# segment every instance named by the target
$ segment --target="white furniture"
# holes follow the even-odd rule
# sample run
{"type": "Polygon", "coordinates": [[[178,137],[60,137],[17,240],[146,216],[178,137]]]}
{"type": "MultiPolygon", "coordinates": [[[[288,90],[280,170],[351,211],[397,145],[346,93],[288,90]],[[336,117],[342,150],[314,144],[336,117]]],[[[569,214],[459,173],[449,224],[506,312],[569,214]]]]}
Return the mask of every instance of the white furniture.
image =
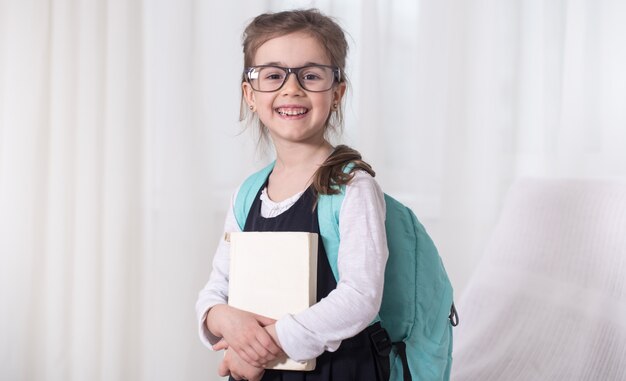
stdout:
{"type": "Polygon", "coordinates": [[[524,179],[513,185],[505,202],[501,216],[482,260],[457,305],[461,323],[456,329],[452,381],[477,380],[529,381],[540,380],[626,380],[626,184],[619,181],[524,179]]]}

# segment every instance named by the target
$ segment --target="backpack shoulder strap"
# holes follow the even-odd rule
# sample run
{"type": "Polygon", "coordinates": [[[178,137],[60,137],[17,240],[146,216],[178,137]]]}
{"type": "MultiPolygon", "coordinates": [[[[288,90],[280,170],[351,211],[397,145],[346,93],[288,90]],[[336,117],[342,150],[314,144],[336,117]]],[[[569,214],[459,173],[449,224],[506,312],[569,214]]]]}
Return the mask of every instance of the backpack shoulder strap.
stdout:
{"type": "MultiPolygon", "coordinates": [[[[332,195],[324,195],[320,194],[318,197],[318,217],[320,232],[329,263],[336,281],[339,281],[338,264],[337,266],[339,244],[340,240],[339,227],[339,216],[341,207],[345,194],[345,185],[337,187],[340,193],[332,195]]],[[[347,163],[343,169],[343,173],[349,173],[355,165],[352,163],[347,163]]]]}
{"type": "Polygon", "coordinates": [[[318,217],[320,232],[329,263],[336,281],[339,281],[338,264],[337,266],[339,244],[340,240],[339,231],[339,215],[345,192],[345,187],[342,186],[341,193],[333,195],[319,195],[318,204],[318,217]]]}
{"type": "Polygon", "coordinates": [[[268,166],[251,175],[244,181],[240,187],[233,207],[236,220],[241,230],[243,231],[249,211],[256,195],[267,179],[274,167],[275,161],[271,162],[268,166]]]}

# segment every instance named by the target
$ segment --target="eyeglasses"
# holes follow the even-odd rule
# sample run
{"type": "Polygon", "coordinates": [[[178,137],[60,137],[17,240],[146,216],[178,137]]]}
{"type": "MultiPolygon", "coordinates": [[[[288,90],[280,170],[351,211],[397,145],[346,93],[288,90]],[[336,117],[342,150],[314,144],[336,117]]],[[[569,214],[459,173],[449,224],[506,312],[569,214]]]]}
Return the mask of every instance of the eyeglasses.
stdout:
{"type": "Polygon", "coordinates": [[[264,92],[273,92],[278,90],[283,87],[291,73],[295,75],[300,86],[305,90],[312,92],[322,92],[330,90],[336,81],[340,82],[340,69],[334,66],[318,65],[311,65],[303,67],[291,68],[268,65],[261,65],[247,68],[244,73],[244,77],[255,91],[264,92]]]}

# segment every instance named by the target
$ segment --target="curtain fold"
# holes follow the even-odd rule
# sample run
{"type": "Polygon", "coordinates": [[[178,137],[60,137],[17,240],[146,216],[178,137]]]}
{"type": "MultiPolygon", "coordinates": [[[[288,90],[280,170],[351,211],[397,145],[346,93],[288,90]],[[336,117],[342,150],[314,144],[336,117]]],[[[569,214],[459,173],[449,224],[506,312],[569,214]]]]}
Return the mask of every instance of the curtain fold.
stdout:
{"type": "Polygon", "coordinates": [[[64,380],[77,379],[139,379],[141,345],[143,232],[142,225],[144,177],[143,139],[142,10],[138,2],[52,2],[32,1],[3,3],[3,22],[2,123],[2,189],[2,254],[5,273],[2,287],[16,307],[6,310],[8,325],[2,324],[13,338],[6,343],[9,361],[1,367],[10,379],[64,380]]]}
{"type": "Polygon", "coordinates": [[[242,64],[241,33],[248,20],[263,11],[315,6],[336,18],[347,32],[350,48],[347,71],[351,82],[346,105],[344,142],[355,146],[374,167],[384,190],[412,207],[437,244],[458,293],[462,292],[481,256],[508,187],[518,176],[626,178],[626,47],[626,4],[618,0],[398,1],[232,1],[222,4],[204,1],[143,1],[1,0],[0,5],[0,305],[0,378],[15,380],[147,380],[214,379],[220,354],[211,353],[198,342],[193,307],[198,290],[206,282],[230,197],[242,178],[269,159],[257,151],[250,133],[238,122],[242,64]]]}

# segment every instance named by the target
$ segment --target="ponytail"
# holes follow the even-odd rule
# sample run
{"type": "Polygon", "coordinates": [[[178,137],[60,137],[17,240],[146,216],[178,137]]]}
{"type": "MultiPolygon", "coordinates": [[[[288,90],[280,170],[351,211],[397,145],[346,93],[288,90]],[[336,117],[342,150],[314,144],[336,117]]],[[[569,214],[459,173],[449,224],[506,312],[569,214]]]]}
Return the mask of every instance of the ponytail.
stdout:
{"type": "Polygon", "coordinates": [[[354,176],[355,171],[362,170],[368,173],[374,178],[375,172],[369,164],[362,160],[361,154],[357,151],[345,145],[339,145],[318,169],[314,174],[312,184],[316,195],[332,195],[340,193],[340,187],[344,185],[349,184],[354,176]],[[353,166],[348,173],[344,172],[344,167],[351,162],[353,166]]]}

